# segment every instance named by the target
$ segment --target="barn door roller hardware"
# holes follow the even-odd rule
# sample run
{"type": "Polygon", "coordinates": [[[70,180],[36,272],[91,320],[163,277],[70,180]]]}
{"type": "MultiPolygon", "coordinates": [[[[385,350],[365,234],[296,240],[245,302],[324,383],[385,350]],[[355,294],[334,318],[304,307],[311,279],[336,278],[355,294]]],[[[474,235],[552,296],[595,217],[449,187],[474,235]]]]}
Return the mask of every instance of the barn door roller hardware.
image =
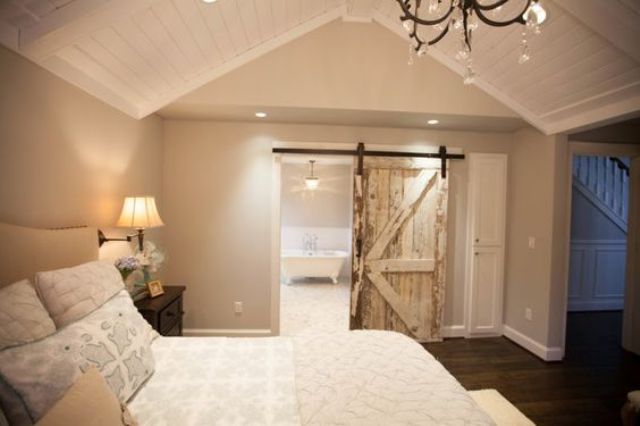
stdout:
{"type": "Polygon", "coordinates": [[[426,158],[441,159],[441,174],[442,178],[446,178],[446,160],[450,159],[455,160],[460,160],[465,158],[464,154],[448,154],[445,146],[440,146],[437,153],[398,152],[396,151],[366,151],[364,143],[358,143],[357,150],[314,149],[284,148],[273,148],[272,152],[282,154],[295,154],[318,155],[339,155],[354,156],[358,158],[357,169],[357,174],[361,176],[363,172],[365,156],[388,157],[403,157],[426,158]]]}

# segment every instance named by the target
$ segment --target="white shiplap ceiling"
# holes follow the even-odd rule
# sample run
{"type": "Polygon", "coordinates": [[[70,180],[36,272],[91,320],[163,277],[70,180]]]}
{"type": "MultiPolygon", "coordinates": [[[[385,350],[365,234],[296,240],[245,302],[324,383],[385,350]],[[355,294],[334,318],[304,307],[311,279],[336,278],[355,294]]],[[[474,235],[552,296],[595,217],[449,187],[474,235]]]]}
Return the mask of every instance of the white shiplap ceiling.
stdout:
{"type": "MultiPolygon", "coordinates": [[[[398,18],[398,6],[395,0],[220,0],[210,5],[198,0],[0,0],[0,42],[113,106],[136,118],[144,117],[216,78],[310,31],[338,18],[365,22],[375,21],[404,37],[398,18]]],[[[640,0],[542,0],[550,15],[542,34],[531,42],[533,58],[521,67],[517,63],[520,28],[513,26],[501,29],[481,28],[473,42],[477,85],[545,133],[565,132],[638,114],[640,107],[640,0]]],[[[463,69],[455,59],[456,38],[448,37],[430,51],[433,58],[460,74],[463,69]]],[[[511,0],[518,9],[522,0],[511,0]]]]}

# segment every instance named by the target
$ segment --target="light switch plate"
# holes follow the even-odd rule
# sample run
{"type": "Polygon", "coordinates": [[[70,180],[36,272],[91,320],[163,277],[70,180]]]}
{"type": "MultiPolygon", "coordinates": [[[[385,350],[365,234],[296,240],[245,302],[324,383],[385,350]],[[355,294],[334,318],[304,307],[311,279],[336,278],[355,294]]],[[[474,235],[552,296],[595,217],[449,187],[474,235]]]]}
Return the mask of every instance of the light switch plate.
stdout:
{"type": "Polygon", "coordinates": [[[536,238],[532,236],[531,235],[528,239],[528,245],[530,249],[535,249],[536,242],[536,238]]]}

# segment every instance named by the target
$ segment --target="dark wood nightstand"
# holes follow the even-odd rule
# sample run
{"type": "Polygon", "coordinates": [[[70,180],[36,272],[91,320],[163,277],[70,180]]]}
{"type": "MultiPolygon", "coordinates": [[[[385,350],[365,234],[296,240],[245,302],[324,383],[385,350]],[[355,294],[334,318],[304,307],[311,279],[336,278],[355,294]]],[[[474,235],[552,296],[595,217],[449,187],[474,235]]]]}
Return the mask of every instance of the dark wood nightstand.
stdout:
{"type": "Polygon", "coordinates": [[[164,286],[164,294],[153,298],[148,298],[135,302],[135,305],[141,314],[151,325],[158,333],[164,336],[182,336],[183,327],[182,323],[183,313],[183,293],[185,290],[185,286],[164,286]]]}

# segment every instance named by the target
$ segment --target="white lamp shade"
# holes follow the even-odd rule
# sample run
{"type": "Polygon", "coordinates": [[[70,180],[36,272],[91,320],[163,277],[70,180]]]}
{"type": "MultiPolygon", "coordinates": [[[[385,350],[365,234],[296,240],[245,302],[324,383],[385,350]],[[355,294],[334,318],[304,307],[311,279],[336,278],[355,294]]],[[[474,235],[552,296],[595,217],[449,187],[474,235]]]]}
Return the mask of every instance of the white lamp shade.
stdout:
{"type": "Polygon", "coordinates": [[[164,225],[159,215],[156,205],[154,197],[144,196],[146,197],[126,197],[123,206],[121,214],[116,226],[120,227],[139,228],[148,228],[162,226],[164,225]]]}

